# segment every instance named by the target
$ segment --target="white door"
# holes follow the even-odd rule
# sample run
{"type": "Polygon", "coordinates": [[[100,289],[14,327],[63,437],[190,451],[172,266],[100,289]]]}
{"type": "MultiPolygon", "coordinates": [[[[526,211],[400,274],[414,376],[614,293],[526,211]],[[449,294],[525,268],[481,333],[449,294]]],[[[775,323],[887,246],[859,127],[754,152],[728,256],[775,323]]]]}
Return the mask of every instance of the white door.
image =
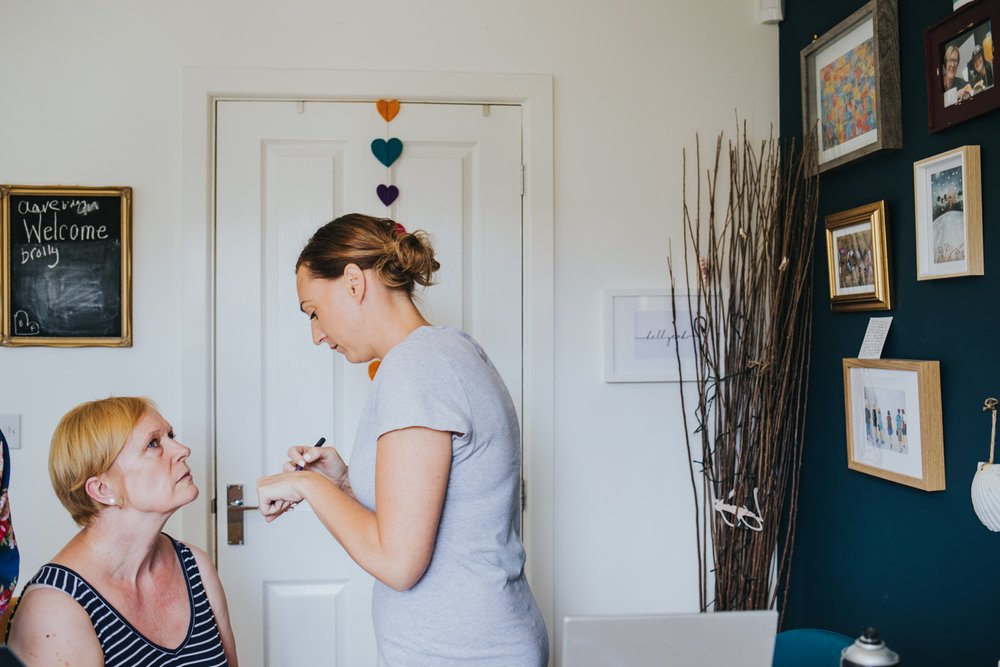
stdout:
{"type": "Polygon", "coordinates": [[[322,435],[349,460],[359,413],[370,387],[366,365],[353,366],[328,349],[312,345],[308,320],[298,309],[293,265],[308,236],[322,223],[351,211],[392,217],[410,229],[424,229],[433,236],[441,267],[437,284],[423,292],[419,305],[431,323],[463,327],[481,342],[501,372],[521,415],[521,108],[516,106],[407,103],[388,125],[371,102],[220,101],[217,107],[216,185],[216,463],[218,567],[228,596],[241,663],[246,666],[374,665],[375,651],[370,614],[371,578],[350,559],[304,505],[268,525],[257,512],[242,512],[243,544],[227,543],[227,486],[243,484],[246,505],[256,505],[255,479],[281,469],[288,445],[314,442],[322,435]],[[403,153],[388,169],[372,153],[372,140],[396,138],[403,142],[403,153]],[[378,185],[397,185],[400,197],[388,208],[377,197],[378,185]]]}

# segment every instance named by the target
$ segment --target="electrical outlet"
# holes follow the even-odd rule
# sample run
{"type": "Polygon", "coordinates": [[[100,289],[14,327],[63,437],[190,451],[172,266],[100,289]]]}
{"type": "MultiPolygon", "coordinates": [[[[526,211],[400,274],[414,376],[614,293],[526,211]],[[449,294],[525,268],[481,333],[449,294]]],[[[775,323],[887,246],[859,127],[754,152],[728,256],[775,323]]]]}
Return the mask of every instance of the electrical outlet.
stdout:
{"type": "Polygon", "coordinates": [[[7,442],[9,449],[20,449],[20,414],[0,414],[0,428],[7,442]]]}

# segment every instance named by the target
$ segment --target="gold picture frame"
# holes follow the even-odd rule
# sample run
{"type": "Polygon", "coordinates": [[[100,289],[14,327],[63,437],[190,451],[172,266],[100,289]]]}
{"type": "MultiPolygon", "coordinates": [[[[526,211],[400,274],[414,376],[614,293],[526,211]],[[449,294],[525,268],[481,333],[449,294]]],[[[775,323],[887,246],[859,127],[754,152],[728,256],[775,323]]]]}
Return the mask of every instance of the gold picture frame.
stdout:
{"type": "Polygon", "coordinates": [[[0,317],[0,346],[102,347],[129,347],[132,343],[131,320],[131,235],[132,191],[129,187],[34,186],[0,185],[0,291],[2,306],[0,317]]]}
{"type": "Polygon", "coordinates": [[[830,215],[825,218],[830,300],[831,311],[891,310],[891,293],[888,261],[886,211],[885,200],[879,201],[830,215]]]}
{"type": "Polygon", "coordinates": [[[945,491],[945,478],[939,361],[882,359],[843,359],[848,468],[853,470],[926,491],[945,491]]]}
{"type": "Polygon", "coordinates": [[[914,162],[914,185],[917,265],[917,281],[984,274],[980,153],[979,147],[970,145],[957,148],[914,162]]]}

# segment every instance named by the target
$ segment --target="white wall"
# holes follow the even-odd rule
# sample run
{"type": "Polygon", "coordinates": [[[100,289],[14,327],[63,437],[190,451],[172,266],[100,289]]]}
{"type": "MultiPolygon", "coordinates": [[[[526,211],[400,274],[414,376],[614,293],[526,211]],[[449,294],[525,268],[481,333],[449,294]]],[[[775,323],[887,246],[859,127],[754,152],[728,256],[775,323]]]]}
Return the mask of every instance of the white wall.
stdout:
{"type": "Polygon", "coordinates": [[[59,416],[79,402],[112,394],[151,395],[183,436],[180,385],[182,323],[181,68],[193,66],[269,68],[545,73],[554,76],[555,180],[555,477],[555,615],[690,610],[697,604],[690,483],[678,416],[676,384],[603,384],[601,289],[628,287],[666,287],[667,238],[680,250],[681,148],[693,149],[696,131],[705,143],[734,126],[737,111],[761,137],[777,119],[777,28],[756,23],[756,0],[624,0],[620,2],[512,0],[482,4],[451,0],[349,2],[345,0],[177,0],[172,2],[93,0],[0,0],[0,182],[14,184],[130,185],[134,188],[133,313],[134,346],[130,349],[0,348],[0,413],[22,413],[22,449],[13,453],[11,499],[25,580],[69,538],[75,528],[49,488],[46,469],[48,440],[59,416]]]}

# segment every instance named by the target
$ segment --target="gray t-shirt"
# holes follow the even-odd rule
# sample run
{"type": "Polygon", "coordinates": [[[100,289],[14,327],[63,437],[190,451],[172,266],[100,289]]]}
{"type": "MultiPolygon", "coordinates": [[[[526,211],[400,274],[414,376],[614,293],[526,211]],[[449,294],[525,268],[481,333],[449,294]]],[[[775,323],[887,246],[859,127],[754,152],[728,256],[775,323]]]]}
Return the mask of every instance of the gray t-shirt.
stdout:
{"type": "Polygon", "coordinates": [[[386,432],[414,426],[452,432],[452,464],[431,563],[420,581],[408,591],[396,591],[376,580],[373,593],[373,616],[380,666],[405,667],[451,665],[511,667],[535,667],[547,664],[548,646],[545,626],[524,574],[525,553],[520,537],[519,493],[521,458],[519,427],[514,406],[501,377],[480,346],[464,332],[453,328],[424,326],[415,330],[383,358],[362,414],[349,467],[350,483],[359,502],[375,510],[375,469],[377,438],[386,432]]]}

